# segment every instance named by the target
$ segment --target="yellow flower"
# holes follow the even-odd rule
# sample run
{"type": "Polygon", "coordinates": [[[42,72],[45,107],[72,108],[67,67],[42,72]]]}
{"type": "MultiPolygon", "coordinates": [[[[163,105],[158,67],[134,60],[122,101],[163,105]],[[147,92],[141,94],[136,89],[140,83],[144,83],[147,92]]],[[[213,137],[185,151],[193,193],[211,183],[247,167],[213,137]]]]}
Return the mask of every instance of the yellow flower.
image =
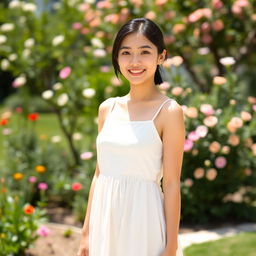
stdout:
{"type": "Polygon", "coordinates": [[[22,179],[24,175],[22,173],[18,172],[13,174],[13,178],[16,180],[18,180],[22,179]]]}
{"type": "Polygon", "coordinates": [[[39,165],[35,167],[35,169],[38,173],[42,173],[46,171],[46,170],[45,166],[41,165],[39,165]]]}
{"type": "Polygon", "coordinates": [[[0,233],[0,238],[5,238],[7,236],[3,233],[0,233]]]}

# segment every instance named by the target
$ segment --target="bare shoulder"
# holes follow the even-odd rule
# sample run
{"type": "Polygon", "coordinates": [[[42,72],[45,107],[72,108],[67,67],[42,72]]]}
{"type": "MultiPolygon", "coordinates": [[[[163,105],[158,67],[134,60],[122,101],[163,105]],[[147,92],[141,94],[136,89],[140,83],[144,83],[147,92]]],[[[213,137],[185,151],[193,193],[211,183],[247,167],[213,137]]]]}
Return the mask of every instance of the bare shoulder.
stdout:
{"type": "MultiPolygon", "coordinates": [[[[162,116],[166,123],[167,120],[172,121],[176,121],[178,119],[183,120],[184,116],[183,108],[182,107],[175,99],[169,98],[171,100],[164,104],[163,108],[163,112],[162,116]]],[[[165,98],[168,99],[168,98],[169,97],[165,98]]]]}
{"type": "Polygon", "coordinates": [[[170,100],[166,102],[163,107],[166,110],[163,112],[183,112],[183,110],[181,106],[175,99],[168,97],[166,97],[166,101],[168,99],[170,100]]]}
{"type": "Polygon", "coordinates": [[[113,97],[109,97],[111,98],[106,99],[102,102],[100,104],[98,108],[98,131],[100,131],[104,124],[106,118],[106,114],[107,115],[109,111],[111,106],[112,106],[113,102],[116,99],[113,97]]]}
{"type": "Polygon", "coordinates": [[[99,117],[100,117],[104,120],[106,115],[110,109],[110,108],[112,105],[115,99],[115,97],[111,97],[106,99],[102,102],[101,102],[100,106],[99,104],[98,113],[99,117]]]}

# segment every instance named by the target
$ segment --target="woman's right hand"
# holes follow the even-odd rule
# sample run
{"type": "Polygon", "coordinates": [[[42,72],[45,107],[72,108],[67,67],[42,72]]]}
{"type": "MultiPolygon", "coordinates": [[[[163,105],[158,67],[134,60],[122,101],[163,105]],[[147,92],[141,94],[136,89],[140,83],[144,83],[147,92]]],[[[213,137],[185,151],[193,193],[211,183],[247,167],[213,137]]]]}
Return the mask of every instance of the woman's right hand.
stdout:
{"type": "Polygon", "coordinates": [[[86,236],[81,239],[81,240],[79,248],[77,253],[76,256],[89,256],[89,235],[86,236]]]}

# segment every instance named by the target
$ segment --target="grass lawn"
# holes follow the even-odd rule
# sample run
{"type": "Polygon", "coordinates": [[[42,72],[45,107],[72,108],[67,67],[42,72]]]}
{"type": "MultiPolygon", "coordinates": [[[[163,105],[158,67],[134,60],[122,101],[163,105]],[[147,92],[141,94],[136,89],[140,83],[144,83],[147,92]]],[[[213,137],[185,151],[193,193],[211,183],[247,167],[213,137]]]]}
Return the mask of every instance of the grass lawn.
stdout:
{"type": "MultiPolygon", "coordinates": [[[[39,113],[39,117],[35,125],[36,132],[40,138],[41,135],[50,138],[53,136],[57,135],[61,137],[60,145],[64,148],[64,150],[69,152],[69,147],[66,138],[63,134],[61,129],[56,115],[51,113],[39,113]]],[[[6,135],[1,134],[4,127],[0,127],[0,169],[2,165],[3,167],[4,150],[3,143],[6,135]]],[[[88,145],[89,141],[88,134],[81,134],[83,135],[81,141],[75,143],[79,143],[79,144],[82,149],[88,145]]],[[[12,126],[11,123],[15,124],[17,115],[18,114],[14,113],[12,114],[15,115],[10,118],[10,125],[6,125],[8,126],[12,126]]],[[[7,110],[2,104],[0,107],[0,118],[3,113],[3,112],[7,110]]]]}
{"type": "MultiPolygon", "coordinates": [[[[60,130],[59,124],[57,118],[55,114],[47,113],[40,113],[35,128],[36,128],[36,132],[38,136],[42,135],[46,135],[49,138],[55,135],[57,135],[61,137],[60,145],[69,152],[69,148],[67,144],[67,141],[63,134],[61,128],[60,130]]],[[[3,135],[2,132],[3,128],[0,131],[0,166],[4,165],[3,164],[3,160],[4,154],[3,156],[4,151],[3,147],[4,137],[7,135],[3,135]]],[[[81,141],[82,145],[87,145],[84,143],[88,143],[88,137],[87,139],[84,135],[81,141]]],[[[4,106],[0,106],[0,116],[6,110],[4,106]]],[[[16,114],[14,112],[14,117],[11,117],[11,122],[15,122],[15,116],[16,114]]]]}
{"type": "Polygon", "coordinates": [[[226,237],[215,241],[207,242],[199,244],[195,244],[191,246],[184,249],[184,256],[256,256],[256,232],[243,232],[231,237],[226,237]]]}

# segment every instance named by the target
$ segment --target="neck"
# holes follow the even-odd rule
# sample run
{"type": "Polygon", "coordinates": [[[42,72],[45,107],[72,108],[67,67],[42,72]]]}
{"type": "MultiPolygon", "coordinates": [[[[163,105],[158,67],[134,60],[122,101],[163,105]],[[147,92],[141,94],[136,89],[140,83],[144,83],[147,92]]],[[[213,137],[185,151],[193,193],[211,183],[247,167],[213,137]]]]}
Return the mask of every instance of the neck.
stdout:
{"type": "Polygon", "coordinates": [[[155,84],[147,85],[141,85],[137,84],[135,85],[130,85],[130,89],[129,93],[125,95],[128,101],[133,102],[149,101],[161,95],[161,93],[155,84]]]}

